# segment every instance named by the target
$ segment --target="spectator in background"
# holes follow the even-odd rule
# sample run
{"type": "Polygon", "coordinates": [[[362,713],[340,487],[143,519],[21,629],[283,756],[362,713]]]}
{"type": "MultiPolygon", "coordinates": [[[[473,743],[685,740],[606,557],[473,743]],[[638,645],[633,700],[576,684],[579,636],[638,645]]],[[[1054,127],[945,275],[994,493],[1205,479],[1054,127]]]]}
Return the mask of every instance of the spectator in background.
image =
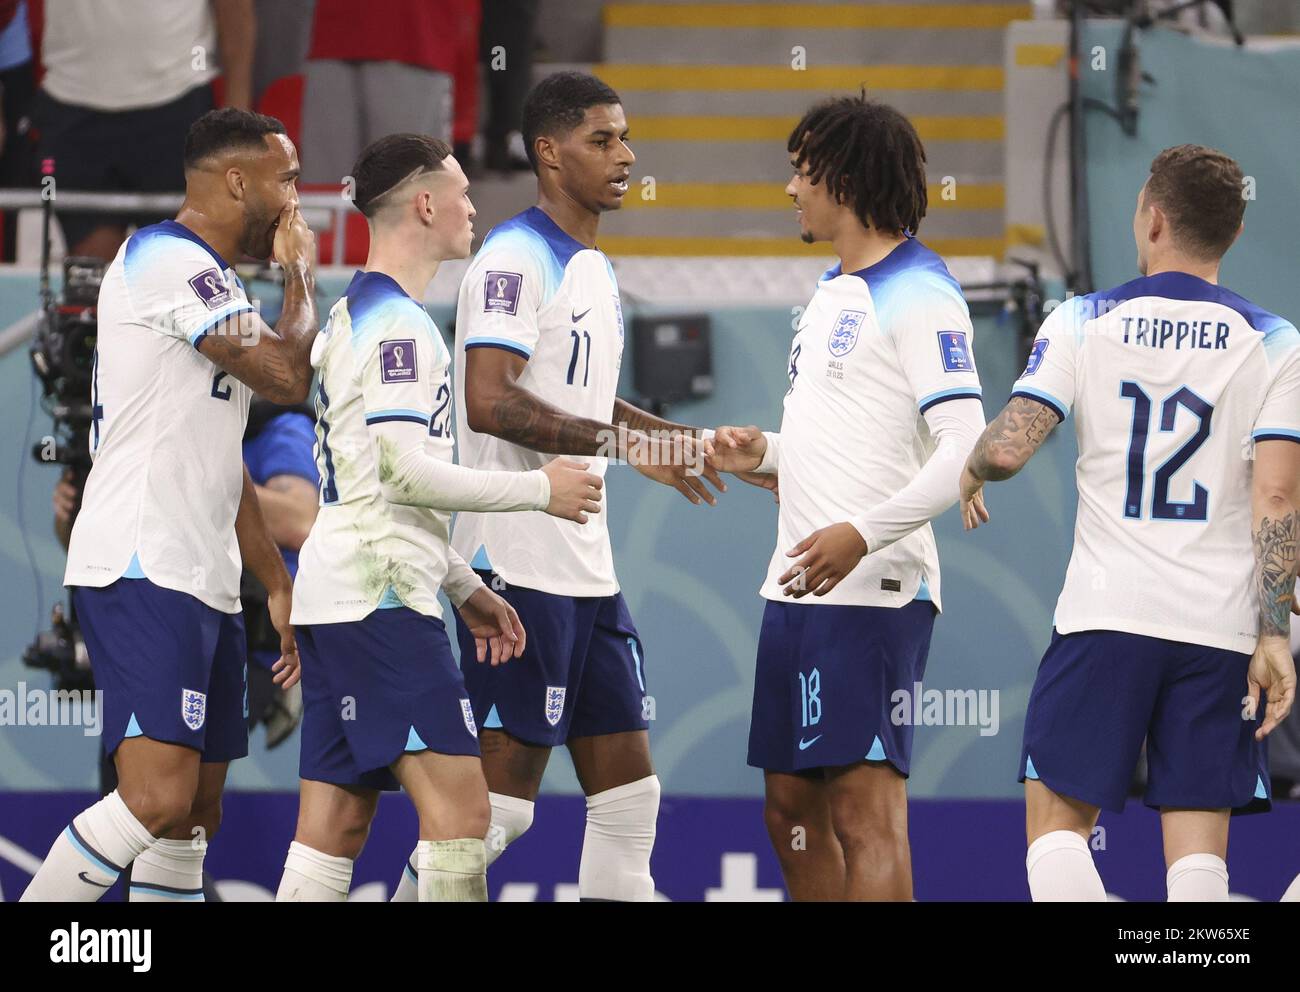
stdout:
{"type": "Polygon", "coordinates": [[[457,32],[458,38],[452,67],[453,83],[453,114],[452,135],[453,155],[472,179],[480,174],[478,163],[473,160],[472,143],[479,131],[479,46],[482,12],[481,0],[451,0],[446,4],[454,18],[453,30],[457,32]]]}
{"type": "MultiPolygon", "coordinates": [[[[36,178],[34,151],[31,140],[30,117],[34,85],[34,71],[30,30],[26,0],[0,0],[0,188],[16,188],[34,185],[36,178]]],[[[8,261],[15,257],[16,225],[11,218],[5,218],[1,259],[8,261]]]]}
{"type": "Polygon", "coordinates": [[[480,56],[485,72],[487,107],[484,164],[490,170],[507,172],[531,170],[520,131],[524,100],[531,87],[539,0],[483,0],[480,56]]]}
{"type": "MultiPolygon", "coordinates": [[[[40,157],[55,159],[55,177],[61,189],[124,192],[179,192],[185,189],[181,151],[189,124],[214,106],[211,81],[224,69],[224,105],[249,109],[255,32],[252,0],[170,0],[164,5],[152,0],[46,0],[42,52],[45,75],[36,98],[36,122],[40,132],[40,157]]],[[[58,213],[70,254],[112,259],[125,238],[128,224],[144,225],[163,219],[162,215],[114,215],[58,213]]]]}
{"type": "MultiPolygon", "coordinates": [[[[254,108],[272,116],[280,116],[260,104],[268,89],[279,79],[302,74],[310,43],[316,0],[255,0],[256,39],[251,88],[254,108]]],[[[289,125],[291,139],[294,128],[289,125]]]]}
{"type": "Polygon", "coordinates": [[[404,132],[426,134],[452,143],[454,81],[467,44],[472,59],[476,42],[466,38],[465,0],[317,0],[311,45],[305,73],[302,146],[303,182],[341,184],[363,147],[385,134],[404,132]]]}

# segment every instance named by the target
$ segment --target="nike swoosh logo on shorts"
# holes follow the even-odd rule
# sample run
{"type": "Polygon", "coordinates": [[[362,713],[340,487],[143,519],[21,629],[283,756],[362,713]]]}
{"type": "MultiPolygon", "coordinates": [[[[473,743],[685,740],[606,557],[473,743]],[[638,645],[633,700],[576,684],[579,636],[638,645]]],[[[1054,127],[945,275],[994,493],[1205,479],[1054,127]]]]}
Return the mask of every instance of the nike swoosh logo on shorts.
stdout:
{"type": "Polygon", "coordinates": [[[819,734],[811,740],[806,741],[801,737],[799,744],[799,748],[801,751],[806,749],[816,743],[823,735],[819,734]]]}
{"type": "Polygon", "coordinates": [[[584,317],[590,312],[591,308],[586,309],[580,314],[575,313],[571,313],[571,320],[575,323],[579,321],[584,317]]]}
{"type": "Polygon", "coordinates": [[[111,887],[112,883],[105,884],[96,882],[87,877],[87,873],[83,871],[78,874],[79,880],[97,887],[106,888],[111,887]]]}

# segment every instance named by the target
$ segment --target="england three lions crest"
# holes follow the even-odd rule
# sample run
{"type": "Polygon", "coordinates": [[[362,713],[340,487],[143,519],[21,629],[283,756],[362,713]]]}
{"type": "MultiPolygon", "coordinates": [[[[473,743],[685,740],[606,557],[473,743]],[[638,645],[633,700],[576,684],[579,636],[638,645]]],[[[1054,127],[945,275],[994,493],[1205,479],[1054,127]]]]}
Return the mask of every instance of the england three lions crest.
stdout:
{"type": "Polygon", "coordinates": [[[548,686],[546,690],[545,707],[545,717],[549,725],[556,727],[563,713],[566,691],[565,687],[548,686]]]}
{"type": "Polygon", "coordinates": [[[861,328],[866,316],[865,312],[853,310],[842,310],[839,314],[829,336],[828,347],[831,354],[838,359],[852,351],[857,342],[861,328]]]}
{"type": "Polygon", "coordinates": [[[206,694],[194,690],[182,689],[182,716],[186,726],[195,731],[199,730],[205,722],[206,710],[206,694]]]}

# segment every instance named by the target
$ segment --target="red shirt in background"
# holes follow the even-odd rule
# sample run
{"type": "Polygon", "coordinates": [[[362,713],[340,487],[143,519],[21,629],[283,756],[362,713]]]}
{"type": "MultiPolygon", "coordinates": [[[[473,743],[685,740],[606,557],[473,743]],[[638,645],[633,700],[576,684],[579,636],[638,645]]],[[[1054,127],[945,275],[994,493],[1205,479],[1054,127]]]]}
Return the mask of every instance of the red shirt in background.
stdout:
{"type": "Polygon", "coordinates": [[[418,67],[454,74],[465,36],[459,22],[464,17],[463,4],[449,0],[317,0],[309,58],[349,61],[395,61],[418,67]]]}

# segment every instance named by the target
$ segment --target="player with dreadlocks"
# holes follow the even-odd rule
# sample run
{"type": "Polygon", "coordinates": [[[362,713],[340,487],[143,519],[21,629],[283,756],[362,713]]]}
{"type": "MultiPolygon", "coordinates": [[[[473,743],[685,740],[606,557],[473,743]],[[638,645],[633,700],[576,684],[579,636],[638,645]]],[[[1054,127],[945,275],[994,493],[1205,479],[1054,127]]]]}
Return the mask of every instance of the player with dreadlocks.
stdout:
{"type": "Polygon", "coordinates": [[[793,899],[912,899],[906,801],[916,685],[924,673],[934,618],[940,608],[939,562],[929,521],[956,502],[961,467],[984,425],[969,313],[958,284],[938,256],[914,237],[926,208],[925,154],[914,128],[902,114],[863,95],[820,103],[806,114],[788,138],[794,176],[788,185],[805,243],[829,241],[840,261],[822,277],[792,341],[781,431],[723,427],[714,438],[713,463],[720,471],[778,473],[781,498],[777,542],[760,595],[767,599],[759,643],[748,760],[765,773],[765,820],[793,899]]]}

